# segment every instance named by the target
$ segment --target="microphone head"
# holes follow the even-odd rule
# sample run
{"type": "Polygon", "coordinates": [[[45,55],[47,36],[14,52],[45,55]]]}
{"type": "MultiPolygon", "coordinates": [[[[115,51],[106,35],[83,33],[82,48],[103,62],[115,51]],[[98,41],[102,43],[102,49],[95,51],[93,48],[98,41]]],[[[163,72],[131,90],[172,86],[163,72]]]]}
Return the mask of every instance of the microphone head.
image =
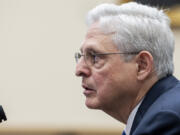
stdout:
{"type": "Polygon", "coordinates": [[[0,106],[0,124],[2,121],[6,121],[7,119],[4,111],[1,105],[0,106]]]}

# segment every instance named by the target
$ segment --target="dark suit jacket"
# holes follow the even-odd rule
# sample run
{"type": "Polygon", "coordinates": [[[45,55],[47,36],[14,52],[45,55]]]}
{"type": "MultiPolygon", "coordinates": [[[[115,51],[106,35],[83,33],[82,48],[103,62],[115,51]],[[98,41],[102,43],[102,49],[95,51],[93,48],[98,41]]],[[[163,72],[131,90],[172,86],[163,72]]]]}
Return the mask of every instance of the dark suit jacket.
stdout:
{"type": "Polygon", "coordinates": [[[146,95],[136,114],[131,130],[130,135],[180,135],[180,82],[176,78],[172,76],[168,76],[158,81],[149,91],[146,95]]]}

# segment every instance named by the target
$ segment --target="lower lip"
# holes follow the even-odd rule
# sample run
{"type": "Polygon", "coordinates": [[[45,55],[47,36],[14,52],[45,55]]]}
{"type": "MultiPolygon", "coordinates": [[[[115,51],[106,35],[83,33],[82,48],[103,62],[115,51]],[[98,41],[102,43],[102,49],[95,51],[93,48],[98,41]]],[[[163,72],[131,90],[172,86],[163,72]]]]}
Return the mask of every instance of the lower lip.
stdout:
{"type": "Polygon", "coordinates": [[[96,92],[93,90],[84,90],[83,94],[86,96],[88,96],[96,92]]]}

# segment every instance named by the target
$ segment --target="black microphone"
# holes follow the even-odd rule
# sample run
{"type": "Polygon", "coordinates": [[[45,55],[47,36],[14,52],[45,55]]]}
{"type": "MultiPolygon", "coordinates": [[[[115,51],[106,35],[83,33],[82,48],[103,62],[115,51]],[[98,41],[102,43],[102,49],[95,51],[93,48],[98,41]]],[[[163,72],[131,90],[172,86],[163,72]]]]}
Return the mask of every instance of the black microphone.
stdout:
{"type": "Polygon", "coordinates": [[[7,119],[4,111],[1,105],[0,106],[0,124],[2,121],[6,121],[7,119]]]}

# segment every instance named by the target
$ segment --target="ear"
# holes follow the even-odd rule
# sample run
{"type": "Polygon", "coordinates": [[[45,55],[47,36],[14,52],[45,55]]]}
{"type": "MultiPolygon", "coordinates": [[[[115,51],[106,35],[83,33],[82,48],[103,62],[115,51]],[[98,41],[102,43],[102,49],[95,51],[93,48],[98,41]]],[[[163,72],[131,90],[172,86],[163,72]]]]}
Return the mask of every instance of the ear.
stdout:
{"type": "Polygon", "coordinates": [[[151,54],[152,53],[150,53],[147,51],[142,51],[136,56],[137,72],[137,79],[139,80],[143,80],[145,79],[152,73],[153,69],[153,58],[151,54]]]}

